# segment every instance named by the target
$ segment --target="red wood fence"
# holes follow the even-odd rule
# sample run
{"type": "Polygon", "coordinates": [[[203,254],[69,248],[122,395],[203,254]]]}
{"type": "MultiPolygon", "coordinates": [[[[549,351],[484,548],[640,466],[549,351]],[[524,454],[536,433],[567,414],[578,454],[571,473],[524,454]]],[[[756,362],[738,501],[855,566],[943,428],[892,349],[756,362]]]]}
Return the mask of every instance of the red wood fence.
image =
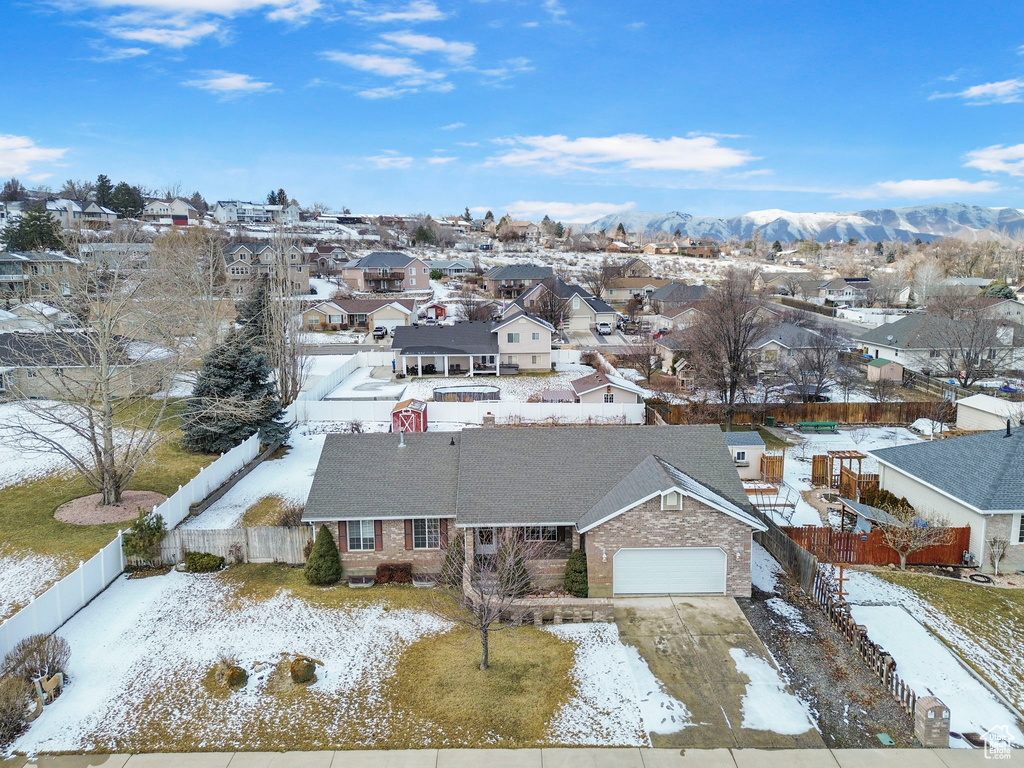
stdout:
{"type": "MultiPolygon", "coordinates": [[[[899,554],[886,543],[883,532],[878,528],[867,534],[848,532],[839,532],[827,527],[805,526],[801,527],[782,527],[783,531],[795,542],[816,556],[819,561],[836,563],[876,565],[899,564],[899,554]]],[[[952,535],[949,543],[924,548],[909,555],[907,564],[950,565],[961,565],[963,552],[969,548],[970,527],[950,528],[952,535]]]]}

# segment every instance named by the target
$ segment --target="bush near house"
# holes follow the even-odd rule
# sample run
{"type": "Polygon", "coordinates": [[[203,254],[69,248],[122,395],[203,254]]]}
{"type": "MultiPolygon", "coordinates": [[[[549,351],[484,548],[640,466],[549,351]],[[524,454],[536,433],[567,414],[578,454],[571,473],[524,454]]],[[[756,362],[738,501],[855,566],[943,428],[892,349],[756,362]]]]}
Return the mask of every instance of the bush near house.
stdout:
{"type": "Polygon", "coordinates": [[[21,640],[6,656],[0,666],[0,677],[8,677],[19,678],[29,682],[38,677],[51,677],[58,673],[65,673],[71,653],[70,645],[66,639],[57,635],[37,634],[21,640]]]}
{"type": "Polygon", "coordinates": [[[445,548],[443,562],[441,570],[441,580],[444,586],[455,589],[461,586],[465,559],[464,538],[462,532],[456,532],[451,537],[445,548]]]}
{"type": "Polygon", "coordinates": [[[303,656],[299,656],[290,663],[290,675],[293,682],[297,684],[303,684],[311,682],[315,679],[315,673],[316,663],[310,658],[303,656]]]}
{"type": "Polygon", "coordinates": [[[375,584],[382,584],[393,583],[400,584],[408,584],[412,583],[412,563],[398,563],[396,564],[381,564],[376,567],[375,584]]]}
{"type": "Polygon", "coordinates": [[[328,526],[322,525],[319,530],[314,544],[306,563],[304,570],[304,576],[309,584],[323,586],[337,583],[342,577],[342,568],[337,547],[328,526]]]}
{"type": "Polygon", "coordinates": [[[585,550],[577,549],[571,552],[566,564],[564,584],[565,589],[571,596],[582,598],[588,597],[588,577],[586,555],[585,550]]]}
{"type": "Polygon", "coordinates": [[[27,681],[16,677],[5,677],[0,679],[0,749],[4,748],[12,742],[24,731],[27,725],[26,717],[31,686],[27,681]]]}
{"type": "Polygon", "coordinates": [[[225,566],[225,560],[223,557],[204,552],[186,552],[184,558],[186,570],[191,573],[205,573],[219,571],[225,566]]]}
{"type": "Polygon", "coordinates": [[[138,557],[150,562],[156,560],[160,553],[160,544],[166,534],[166,527],[162,516],[153,512],[147,513],[141,508],[137,517],[133,520],[129,532],[122,537],[122,543],[124,551],[127,556],[138,557]]]}

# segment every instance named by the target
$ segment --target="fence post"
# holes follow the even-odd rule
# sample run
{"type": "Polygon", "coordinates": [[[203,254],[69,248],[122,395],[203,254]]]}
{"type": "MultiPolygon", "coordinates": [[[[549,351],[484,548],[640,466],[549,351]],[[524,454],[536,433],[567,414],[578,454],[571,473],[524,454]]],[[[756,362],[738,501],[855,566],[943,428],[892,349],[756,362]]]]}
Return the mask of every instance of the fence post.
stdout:
{"type": "MultiPolygon", "coordinates": [[[[80,586],[81,602],[82,608],[88,601],[86,597],[86,586],[84,566],[85,562],[80,559],[78,569],[80,586]]],[[[101,580],[102,582],[102,575],[101,580]]]]}

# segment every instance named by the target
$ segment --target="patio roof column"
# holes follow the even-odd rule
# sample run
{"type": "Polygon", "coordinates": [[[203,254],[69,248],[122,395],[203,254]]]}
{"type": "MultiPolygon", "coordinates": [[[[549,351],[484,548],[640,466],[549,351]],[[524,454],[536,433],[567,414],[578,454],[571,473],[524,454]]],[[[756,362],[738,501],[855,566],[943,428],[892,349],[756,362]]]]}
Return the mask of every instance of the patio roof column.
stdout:
{"type": "Polygon", "coordinates": [[[423,375],[422,362],[422,355],[417,355],[417,373],[418,377],[423,375]]]}
{"type": "Polygon", "coordinates": [[[449,376],[449,360],[448,355],[443,355],[444,367],[444,376],[447,377],[449,376]]]}
{"type": "Polygon", "coordinates": [[[469,375],[471,379],[474,375],[474,358],[472,354],[470,354],[469,359],[469,375]]]}

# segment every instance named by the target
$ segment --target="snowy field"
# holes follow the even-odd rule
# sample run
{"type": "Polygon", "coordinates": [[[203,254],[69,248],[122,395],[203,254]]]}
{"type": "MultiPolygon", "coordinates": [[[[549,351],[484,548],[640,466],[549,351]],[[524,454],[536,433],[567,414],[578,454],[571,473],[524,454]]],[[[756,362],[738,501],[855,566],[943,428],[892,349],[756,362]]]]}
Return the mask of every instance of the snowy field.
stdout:
{"type": "Polygon", "coordinates": [[[325,438],[325,434],[310,434],[307,425],[295,428],[287,441],[289,450],[283,457],[264,461],[201,514],[187,521],[182,527],[197,529],[220,529],[240,526],[244,512],[261,499],[274,495],[294,503],[304,505],[308,497],[325,438]]]}
{"type": "MultiPolygon", "coordinates": [[[[265,601],[234,600],[233,589],[216,576],[175,573],[138,580],[120,579],[58,632],[71,643],[70,682],[61,698],[13,745],[18,752],[155,749],[163,742],[170,748],[181,730],[210,750],[273,748],[259,728],[280,729],[282,723],[313,723],[328,739],[370,747],[387,744],[402,703],[387,700],[386,686],[402,651],[419,638],[448,629],[442,622],[426,613],[374,604],[325,609],[283,592],[265,601]],[[320,661],[316,680],[302,696],[275,696],[268,693],[269,674],[283,654],[302,653],[320,661]],[[250,673],[249,684],[226,701],[202,686],[203,679],[222,653],[233,654],[250,673]],[[153,718],[161,720],[163,730],[146,728],[153,718]]],[[[648,731],[671,732],[692,725],[686,705],[669,697],[634,649],[620,643],[615,625],[588,624],[552,627],[549,631],[577,645],[572,673],[578,693],[553,716],[549,737],[553,744],[649,745],[648,731]]],[[[457,734],[435,734],[424,728],[424,744],[444,740],[457,747],[457,734]]]]}
{"type": "Polygon", "coordinates": [[[372,376],[374,369],[370,367],[362,367],[357,369],[339,383],[337,387],[325,396],[324,400],[399,400],[410,385],[402,381],[394,381],[388,373],[387,378],[380,378],[372,376]]]}
{"type": "MultiPolygon", "coordinates": [[[[862,571],[847,571],[848,580],[846,588],[854,619],[867,627],[869,637],[892,654],[897,663],[897,671],[919,696],[931,694],[939,698],[951,708],[951,731],[983,733],[994,726],[1007,725],[1018,745],[1024,745],[1024,738],[1014,713],[962,666],[958,660],[924,625],[934,627],[953,643],[961,654],[977,666],[1004,691],[1021,694],[1020,659],[1016,665],[1008,665],[985,647],[967,636],[953,621],[909,590],[862,571]]],[[[950,746],[967,746],[964,742],[951,737],[950,746]]]]}
{"type": "MultiPolygon", "coordinates": [[[[817,509],[803,499],[801,494],[812,489],[811,481],[812,455],[824,454],[831,450],[855,450],[865,453],[871,450],[910,444],[920,442],[922,437],[903,427],[860,427],[852,429],[845,429],[836,434],[804,434],[792,429],[787,430],[789,440],[798,444],[786,449],[783,477],[784,484],[790,488],[789,501],[797,504],[791,522],[787,522],[776,514],[776,523],[797,526],[811,525],[819,526],[823,523],[817,509]]],[[[867,473],[877,473],[877,461],[869,455],[862,463],[862,472],[867,473]]]]}

